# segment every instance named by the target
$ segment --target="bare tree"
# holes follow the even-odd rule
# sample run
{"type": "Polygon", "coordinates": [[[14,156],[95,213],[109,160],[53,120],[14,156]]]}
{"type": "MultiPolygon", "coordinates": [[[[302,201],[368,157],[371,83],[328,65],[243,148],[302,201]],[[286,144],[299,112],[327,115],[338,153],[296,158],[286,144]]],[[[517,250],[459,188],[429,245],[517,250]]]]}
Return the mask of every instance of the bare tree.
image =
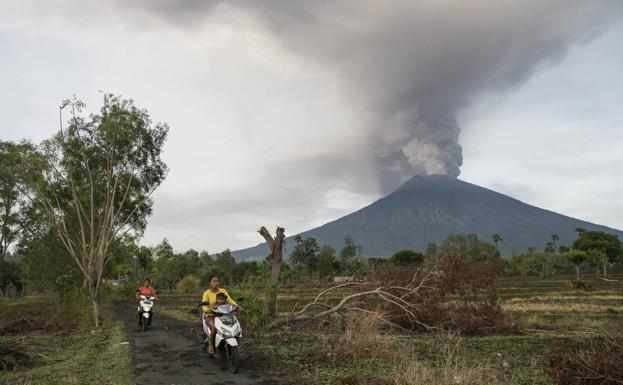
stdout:
{"type": "Polygon", "coordinates": [[[257,231],[265,240],[271,252],[271,271],[268,283],[269,289],[267,297],[270,316],[274,318],[277,314],[277,291],[280,273],[281,271],[283,259],[283,248],[285,240],[285,229],[281,227],[277,227],[274,238],[266,228],[263,226],[257,231]]]}

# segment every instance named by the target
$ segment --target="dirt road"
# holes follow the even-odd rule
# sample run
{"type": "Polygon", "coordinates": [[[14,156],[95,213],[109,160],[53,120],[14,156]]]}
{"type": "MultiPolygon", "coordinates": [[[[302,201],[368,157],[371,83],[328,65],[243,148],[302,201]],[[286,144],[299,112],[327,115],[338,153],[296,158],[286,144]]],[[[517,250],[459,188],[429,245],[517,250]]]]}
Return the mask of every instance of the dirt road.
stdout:
{"type": "Polygon", "coordinates": [[[241,353],[245,364],[238,374],[233,374],[228,371],[221,371],[218,359],[209,357],[207,353],[201,349],[198,336],[199,330],[177,320],[158,314],[156,309],[156,314],[152,326],[145,332],[138,331],[137,323],[134,312],[136,308],[132,303],[123,303],[115,305],[115,313],[123,320],[132,354],[132,361],[135,368],[136,380],[137,385],[276,385],[285,383],[277,378],[273,378],[247,358],[242,349],[241,353]]]}

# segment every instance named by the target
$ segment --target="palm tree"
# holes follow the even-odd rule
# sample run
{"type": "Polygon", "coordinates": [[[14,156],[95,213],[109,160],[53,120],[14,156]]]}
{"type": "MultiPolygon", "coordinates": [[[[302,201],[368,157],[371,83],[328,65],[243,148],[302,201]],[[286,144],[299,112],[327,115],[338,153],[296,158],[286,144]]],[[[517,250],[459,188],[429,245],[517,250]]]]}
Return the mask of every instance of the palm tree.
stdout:
{"type": "Polygon", "coordinates": [[[496,250],[498,247],[498,242],[504,241],[501,235],[499,234],[493,234],[492,237],[495,244],[496,250]]]}

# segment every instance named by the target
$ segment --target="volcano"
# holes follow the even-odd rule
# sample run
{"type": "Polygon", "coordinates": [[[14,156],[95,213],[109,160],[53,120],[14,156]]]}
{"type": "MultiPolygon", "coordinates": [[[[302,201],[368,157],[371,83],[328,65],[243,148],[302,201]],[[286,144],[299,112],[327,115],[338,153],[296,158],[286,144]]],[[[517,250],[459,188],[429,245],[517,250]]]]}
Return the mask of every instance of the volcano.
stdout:
{"type": "MultiPolygon", "coordinates": [[[[363,256],[386,257],[392,255],[395,251],[408,248],[423,251],[428,243],[433,241],[438,244],[451,234],[477,234],[480,239],[491,242],[493,234],[500,234],[504,240],[498,244],[501,255],[508,256],[514,252],[522,252],[533,246],[540,251],[555,233],[559,238],[558,245],[571,245],[577,237],[576,228],[602,231],[623,237],[622,231],[580,220],[530,205],[505,195],[449,176],[430,175],[413,177],[392,193],[357,211],[316,228],[300,233],[303,238],[315,237],[319,244],[329,244],[339,251],[343,246],[345,237],[349,236],[359,245],[363,246],[363,256]]],[[[253,247],[232,252],[237,259],[257,259],[266,257],[269,252],[265,243],[253,247]]],[[[286,241],[286,253],[291,252],[296,242],[290,236],[286,241]]]]}

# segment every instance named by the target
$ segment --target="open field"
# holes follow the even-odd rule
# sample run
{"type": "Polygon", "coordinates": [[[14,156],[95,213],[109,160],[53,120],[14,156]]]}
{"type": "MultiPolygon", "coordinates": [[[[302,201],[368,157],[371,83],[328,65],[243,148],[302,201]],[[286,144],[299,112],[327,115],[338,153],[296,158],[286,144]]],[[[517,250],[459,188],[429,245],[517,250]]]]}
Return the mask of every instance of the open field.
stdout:
{"type": "Polygon", "coordinates": [[[134,383],[133,370],[130,363],[128,349],[120,321],[107,318],[105,327],[99,330],[93,330],[73,321],[71,311],[66,310],[54,296],[28,296],[17,299],[0,298],[0,359],[4,365],[0,365],[0,383],[14,385],[56,385],[61,384],[78,385],[85,384],[129,385],[134,383]],[[2,370],[7,363],[13,370],[2,370]],[[13,350],[9,355],[7,349],[13,350]]]}
{"type": "MultiPolygon", "coordinates": [[[[497,285],[499,296],[512,321],[520,325],[521,333],[514,335],[498,335],[479,337],[463,337],[445,333],[406,334],[380,330],[363,324],[356,324],[354,330],[337,322],[313,330],[307,329],[283,328],[260,335],[254,334],[245,343],[250,344],[276,366],[289,369],[294,375],[311,384],[348,384],[367,383],[390,384],[446,383],[465,384],[554,384],[545,372],[546,357],[556,345],[564,350],[586,345],[593,337],[615,333],[623,323],[623,282],[607,282],[587,277],[586,281],[593,286],[588,293],[569,290],[568,283],[573,277],[555,277],[547,279],[515,277],[501,280],[497,285]]],[[[200,301],[200,293],[191,296],[163,292],[160,310],[172,316],[190,321],[196,321],[198,316],[188,311],[200,301]]],[[[286,312],[305,303],[314,297],[320,286],[283,287],[279,295],[280,312],[286,312]]],[[[336,292],[332,295],[335,302],[342,293],[336,292]]],[[[253,292],[260,296],[263,290],[255,288],[253,292]]]]}

